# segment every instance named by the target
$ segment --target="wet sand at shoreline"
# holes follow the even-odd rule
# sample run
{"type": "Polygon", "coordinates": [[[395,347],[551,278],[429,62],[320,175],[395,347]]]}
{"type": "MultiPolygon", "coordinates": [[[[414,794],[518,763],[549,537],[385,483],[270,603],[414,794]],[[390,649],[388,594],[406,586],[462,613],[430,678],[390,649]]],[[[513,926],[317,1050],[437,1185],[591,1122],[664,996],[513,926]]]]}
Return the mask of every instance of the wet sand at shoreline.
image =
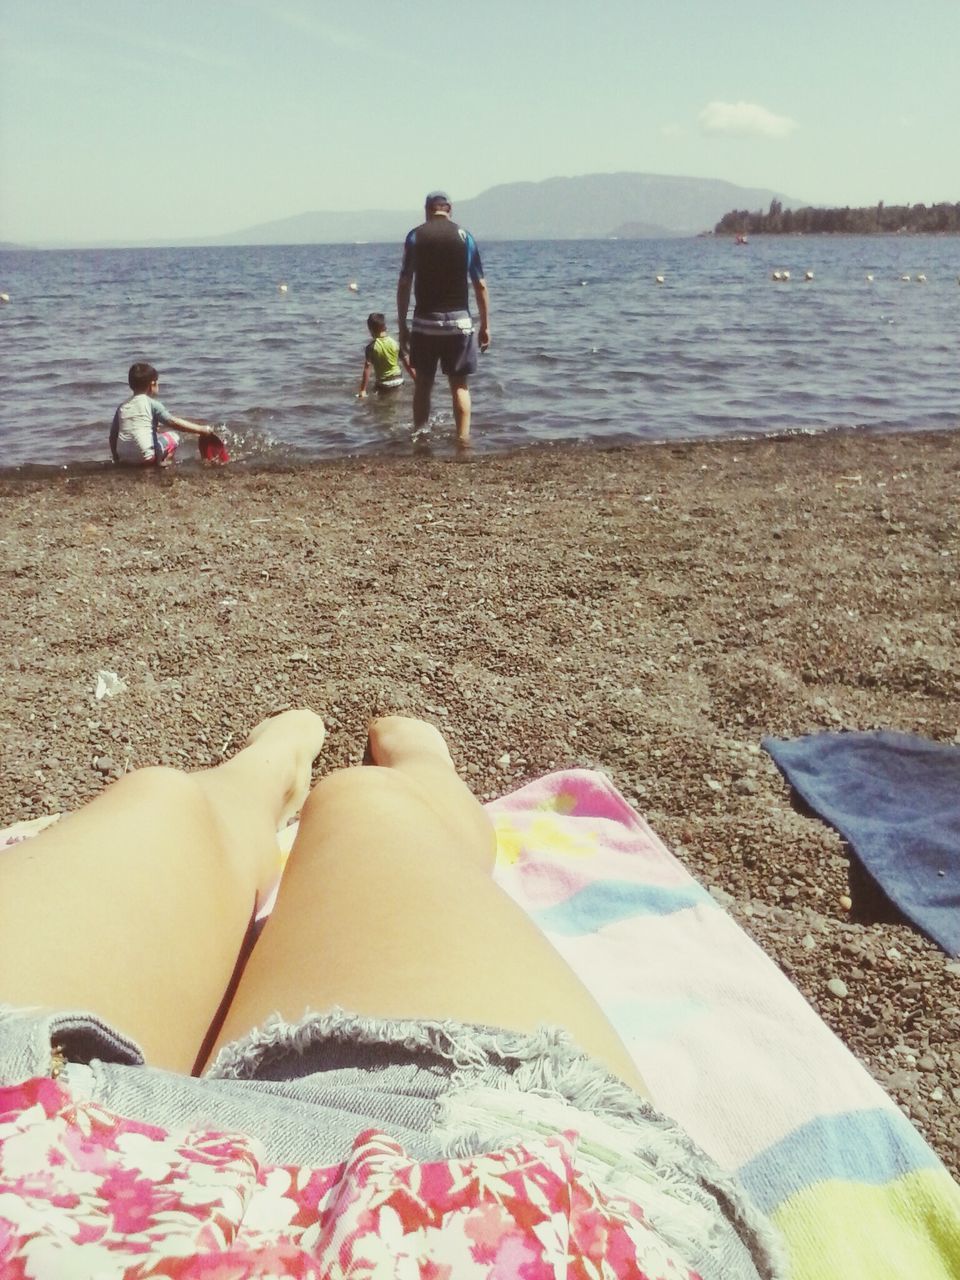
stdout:
{"type": "Polygon", "coordinates": [[[839,836],[796,808],[759,739],[828,729],[889,727],[960,742],[959,432],[919,435],[831,434],[767,441],[541,450],[461,461],[420,458],[346,461],[287,471],[203,470],[0,478],[8,644],[2,694],[4,764],[0,786],[0,824],[75,807],[128,767],[162,762],[189,767],[217,762],[271,709],[308,703],[329,723],[325,768],[360,761],[367,718],[385,710],[422,715],[443,728],[462,772],[485,799],[552,769],[575,765],[604,769],[702,883],[710,886],[917,1124],[955,1173],[960,1164],[960,969],[932,943],[864,897],[839,836]],[[103,668],[121,675],[127,691],[98,702],[92,692],[103,668]],[[844,1000],[828,992],[832,977],[847,984],[844,1000]]]}

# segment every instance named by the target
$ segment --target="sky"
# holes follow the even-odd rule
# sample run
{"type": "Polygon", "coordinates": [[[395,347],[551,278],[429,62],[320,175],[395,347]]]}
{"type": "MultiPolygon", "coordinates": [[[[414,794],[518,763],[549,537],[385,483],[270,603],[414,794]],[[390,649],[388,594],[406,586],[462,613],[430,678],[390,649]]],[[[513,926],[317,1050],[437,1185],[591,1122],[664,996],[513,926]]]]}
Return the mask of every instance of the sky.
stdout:
{"type": "Polygon", "coordinates": [[[0,243],[133,242],[219,235],[312,210],[393,209],[419,213],[426,190],[443,186],[455,203],[499,184],[589,173],[628,171],[726,179],[820,205],[960,202],[960,0],[655,0],[483,0],[405,0],[404,4],[320,0],[0,0],[0,243]]]}

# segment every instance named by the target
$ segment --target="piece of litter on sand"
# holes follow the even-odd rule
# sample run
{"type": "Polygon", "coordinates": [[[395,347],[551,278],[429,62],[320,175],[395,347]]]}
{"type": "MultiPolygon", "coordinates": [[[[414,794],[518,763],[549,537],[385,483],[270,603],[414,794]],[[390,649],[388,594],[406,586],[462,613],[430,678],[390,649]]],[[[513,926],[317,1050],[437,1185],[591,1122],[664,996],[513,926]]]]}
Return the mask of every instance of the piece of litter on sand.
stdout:
{"type": "Polygon", "coordinates": [[[127,684],[117,673],[107,670],[100,670],[97,674],[94,696],[98,701],[106,697],[113,697],[127,690],[127,684]]]}

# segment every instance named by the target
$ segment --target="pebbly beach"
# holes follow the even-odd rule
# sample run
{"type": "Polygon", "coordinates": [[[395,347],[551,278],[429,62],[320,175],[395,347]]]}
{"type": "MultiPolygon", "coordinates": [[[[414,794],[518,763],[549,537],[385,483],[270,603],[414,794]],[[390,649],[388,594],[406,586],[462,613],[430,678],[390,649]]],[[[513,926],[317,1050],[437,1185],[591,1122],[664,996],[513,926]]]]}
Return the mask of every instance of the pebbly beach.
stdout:
{"type": "Polygon", "coordinates": [[[960,744],[959,432],[880,434],[833,432],[763,440],[596,447],[566,446],[463,458],[400,457],[348,459],[275,470],[236,468],[0,475],[6,625],[0,825],[75,808],[131,767],[162,763],[193,769],[221,761],[270,711],[305,704],[323,713],[329,733],[322,769],[361,762],[366,721],[377,712],[413,713],[435,721],[449,738],[459,768],[482,799],[490,799],[555,768],[579,766],[605,771],[689,869],[762,947],[912,1120],[955,1175],[960,1169],[960,965],[865,889],[838,834],[797,805],[759,739],[825,730],[892,728],[960,744]],[[99,699],[94,694],[100,672],[114,673],[124,687],[99,699]]]}

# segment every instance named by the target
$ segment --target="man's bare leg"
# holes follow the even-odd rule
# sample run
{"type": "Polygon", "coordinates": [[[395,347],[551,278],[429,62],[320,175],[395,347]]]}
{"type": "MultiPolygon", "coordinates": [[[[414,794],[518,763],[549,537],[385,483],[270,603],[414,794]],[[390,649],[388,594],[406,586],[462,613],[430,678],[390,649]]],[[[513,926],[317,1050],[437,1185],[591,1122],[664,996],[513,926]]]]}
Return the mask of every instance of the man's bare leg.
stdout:
{"type": "Polygon", "coordinates": [[[414,424],[414,430],[419,431],[426,427],[430,413],[433,384],[433,376],[429,377],[418,372],[414,386],[413,408],[414,424]]]}
{"type": "Polygon", "coordinates": [[[461,376],[451,376],[449,380],[451,392],[456,429],[457,443],[461,445],[468,445],[470,438],[471,416],[471,397],[466,378],[461,376]]]}
{"type": "Polygon", "coordinates": [[[268,890],[279,870],[277,824],[301,803],[310,784],[311,762],[323,744],[323,722],[310,711],[291,711],[265,722],[251,733],[248,747],[218,767],[188,774],[169,768],[145,768],[126,775],[82,809],[0,856],[0,1003],[95,1012],[140,1043],[150,1064],[190,1072],[231,978],[259,895],[268,890]]]}

